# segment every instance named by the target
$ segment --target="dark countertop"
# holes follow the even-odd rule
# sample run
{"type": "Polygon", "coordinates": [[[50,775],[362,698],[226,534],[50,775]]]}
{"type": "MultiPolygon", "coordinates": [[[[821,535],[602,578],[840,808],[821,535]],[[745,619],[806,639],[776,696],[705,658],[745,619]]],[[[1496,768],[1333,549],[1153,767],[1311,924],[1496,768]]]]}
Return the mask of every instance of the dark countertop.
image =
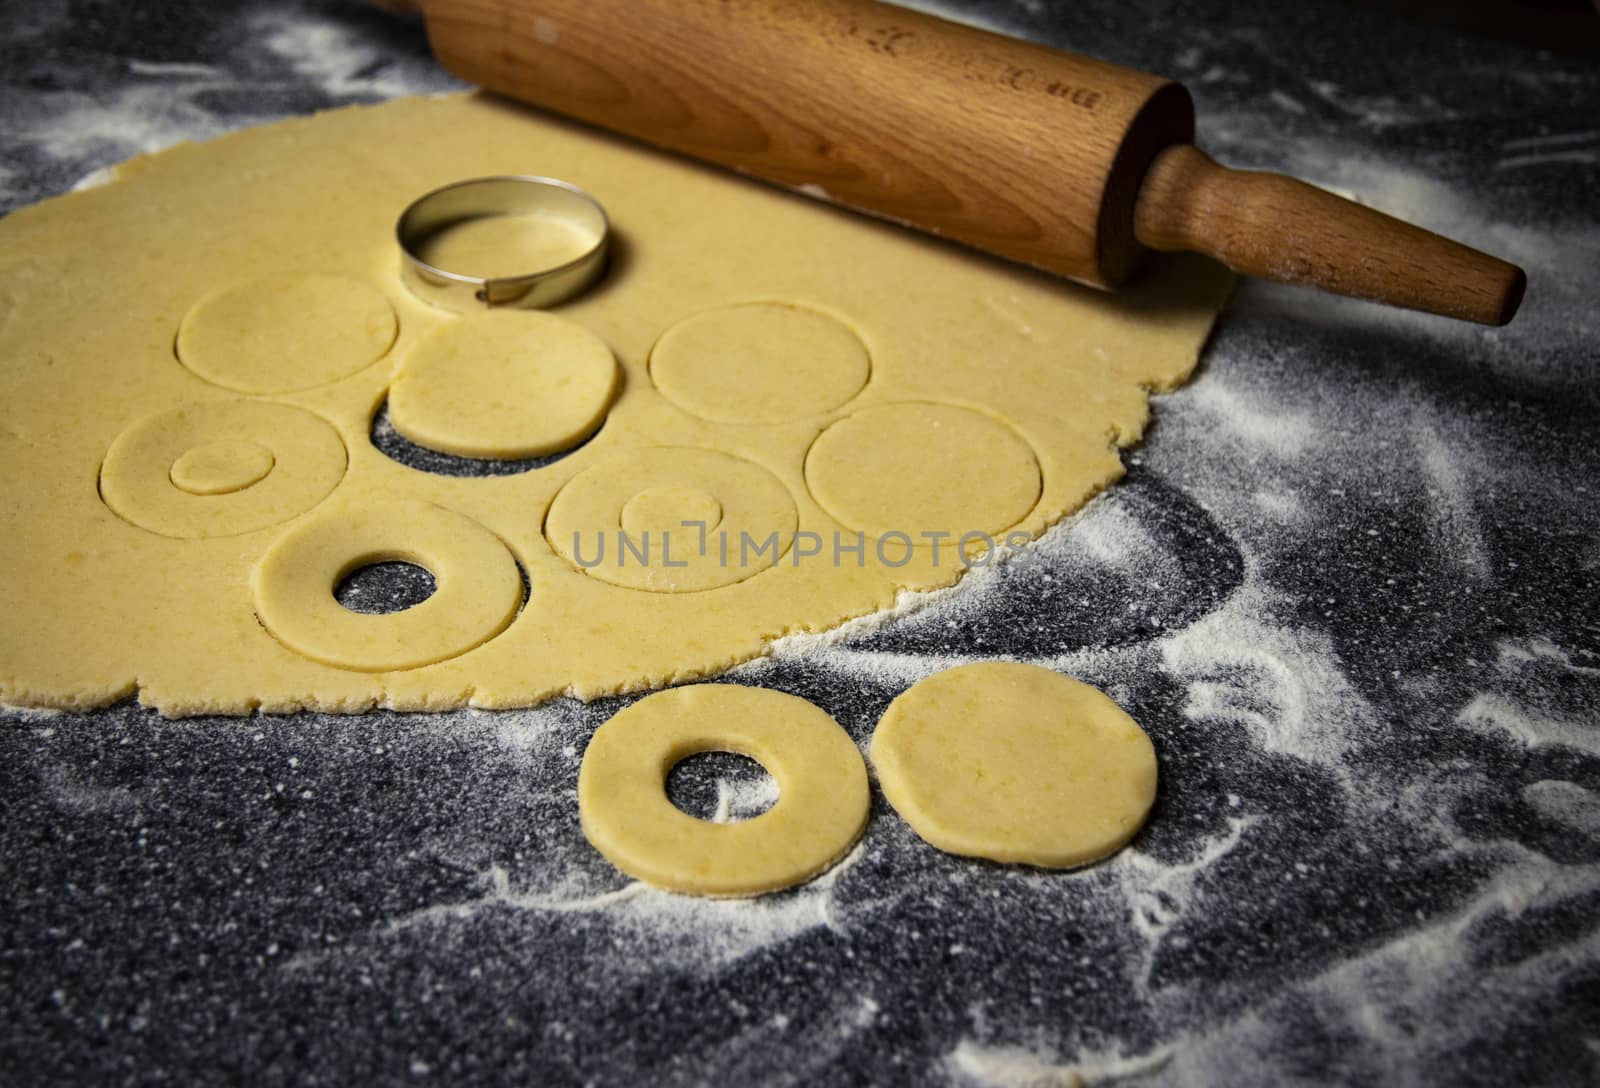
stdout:
{"type": "MultiPolygon", "coordinates": [[[[1012,564],[987,572],[926,611],[836,641],[802,640],[735,676],[815,700],[864,743],[886,703],[915,679],[949,663],[1002,654],[1038,660],[1106,688],[1149,730],[1161,757],[1162,789],[1149,828],[1113,861],[1070,875],[1007,869],[937,854],[877,799],[863,847],[826,879],[751,903],[700,901],[633,888],[583,842],[573,792],[584,742],[623,700],[513,712],[166,721],[131,704],[85,715],[6,712],[0,732],[0,1083],[221,1082],[1071,1083],[1066,1070],[1153,1084],[1585,1084],[1600,1078],[1600,398],[1594,381],[1600,268],[1600,73],[1593,66],[1322,1],[946,4],[991,25],[1182,78],[1198,99],[1201,144],[1225,162],[1300,174],[1525,264],[1532,283],[1521,317],[1493,331],[1250,283],[1227,310],[1193,384],[1156,402],[1156,422],[1124,482],[1012,564]]],[[[357,3],[6,3],[0,57],[0,209],[47,197],[129,154],[320,108],[454,87],[429,61],[419,24],[357,3]]]]}

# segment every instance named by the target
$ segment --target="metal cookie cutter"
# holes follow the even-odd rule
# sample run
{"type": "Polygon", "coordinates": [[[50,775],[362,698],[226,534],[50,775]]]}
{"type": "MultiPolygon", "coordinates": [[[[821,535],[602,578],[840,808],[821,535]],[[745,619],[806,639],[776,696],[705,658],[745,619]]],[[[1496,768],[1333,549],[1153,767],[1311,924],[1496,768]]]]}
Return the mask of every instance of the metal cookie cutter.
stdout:
{"type": "Polygon", "coordinates": [[[482,307],[541,308],[551,306],[583,291],[604,272],[609,241],[609,221],[601,204],[583,190],[558,179],[533,176],[497,176],[460,181],[435,190],[417,199],[401,214],[395,231],[402,254],[402,280],[415,295],[433,304],[455,311],[468,311],[482,307]],[[441,232],[475,219],[536,215],[564,220],[594,236],[594,244],[574,259],[557,266],[492,277],[475,276],[437,267],[422,256],[428,241],[441,232]]]}

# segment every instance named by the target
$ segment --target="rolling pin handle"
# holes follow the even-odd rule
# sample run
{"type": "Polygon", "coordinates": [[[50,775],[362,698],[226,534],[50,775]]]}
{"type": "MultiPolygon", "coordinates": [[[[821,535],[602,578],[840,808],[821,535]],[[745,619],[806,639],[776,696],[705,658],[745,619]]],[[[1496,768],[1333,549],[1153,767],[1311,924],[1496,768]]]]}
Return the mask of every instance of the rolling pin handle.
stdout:
{"type": "Polygon", "coordinates": [[[1134,234],[1143,245],[1161,251],[1192,251],[1210,255],[1240,273],[1491,325],[1505,325],[1515,314],[1526,288],[1526,274],[1514,265],[1290,177],[1224,168],[1192,145],[1175,145],[1160,152],[1147,173],[1135,203],[1134,234]]]}

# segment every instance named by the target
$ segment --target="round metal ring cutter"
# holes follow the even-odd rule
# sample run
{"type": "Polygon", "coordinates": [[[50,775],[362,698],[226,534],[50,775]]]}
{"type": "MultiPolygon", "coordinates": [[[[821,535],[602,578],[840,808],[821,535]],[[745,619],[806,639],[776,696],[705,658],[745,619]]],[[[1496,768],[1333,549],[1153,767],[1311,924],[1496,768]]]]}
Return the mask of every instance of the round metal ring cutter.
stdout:
{"type": "Polygon", "coordinates": [[[402,256],[402,280],[416,296],[437,306],[460,312],[486,307],[545,308],[581,293],[604,272],[609,242],[609,221],[603,206],[589,194],[565,181],[539,176],[500,176],[465,180],[431,191],[410,204],[398,219],[396,233],[402,256]],[[563,221],[594,238],[594,244],[574,258],[556,266],[485,277],[435,266],[424,255],[431,240],[460,225],[476,220],[520,216],[539,216],[563,221]]]}

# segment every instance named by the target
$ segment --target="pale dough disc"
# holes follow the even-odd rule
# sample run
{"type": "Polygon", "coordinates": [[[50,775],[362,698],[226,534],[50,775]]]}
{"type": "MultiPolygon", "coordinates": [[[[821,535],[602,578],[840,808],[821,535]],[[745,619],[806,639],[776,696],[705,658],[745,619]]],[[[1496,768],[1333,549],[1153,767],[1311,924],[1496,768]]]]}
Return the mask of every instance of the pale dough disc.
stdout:
{"type": "Polygon", "coordinates": [[[190,539],[238,535],[277,524],[311,509],[334,489],[346,472],[346,450],[334,427],[313,413],[287,405],[247,401],[224,401],[185,406],[147,416],[123,432],[110,446],[101,469],[100,492],[105,504],[127,521],[160,535],[190,539]]]}
{"type": "Polygon", "coordinates": [[[880,537],[888,533],[903,533],[920,544],[925,533],[946,534],[952,547],[966,532],[997,534],[1023,520],[1038,500],[1041,488],[1040,467],[1031,447],[1010,427],[981,412],[949,404],[901,403],[867,407],[833,424],[819,436],[805,457],[806,482],[818,503],[844,525],[880,537]]]}
{"type": "Polygon", "coordinates": [[[753,302],[715,309],[690,317],[668,330],[654,346],[650,359],[651,379],[667,398],[687,412],[711,421],[731,423],[779,423],[815,416],[842,405],[860,391],[870,376],[869,352],[859,336],[838,319],[809,307],[777,302],[753,302]]]}
{"type": "MultiPolygon", "coordinates": [[[[1092,292],[478,96],[460,94],[320,113],[136,158],[110,184],[20,209],[0,219],[0,441],[7,561],[0,564],[0,701],[77,709],[137,696],[168,714],[527,706],[567,692],[587,699],[710,675],[757,656],[784,633],[825,630],[961,576],[951,549],[855,547],[858,529],[998,529],[1034,538],[1119,476],[1119,449],[1143,433],[1150,389],[1171,389],[1187,377],[1230,280],[1213,263],[1157,255],[1146,280],[1115,294],[1092,292]],[[573,371],[573,389],[528,386],[538,360],[485,393],[526,407],[446,430],[478,453],[524,452],[592,435],[551,462],[493,478],[440,475],[399,464],[372,445],[373,422],[392,393],[390,417],[414,433],[431,411],[458,423],[483,403],[443,409],[459,370],[410,412],[404,390],[428,352],[492,324],[417,299],[402,280],[395,217],[419,196],[467,177],[552,174],[595,194],[617,223],[620,242],[606,278],[539,321],[611,353],[573,371]],[[334,529],[341,512],[411,510],[411,503],[456,512],[435,543],[484,555],[494,583],[478,609],[444,608],[452,589],[390,616],[349,618],[331,595],[340,570],[366,553],[406,554],[432,519],[364,538],[334,529]],[[258,602],[251,579],[289,566],[285,554],[318,576],[296,584],[304,609],[258,602]],[[586,570],[572,550],[572,531],[608,532],[606,566],[586,570]],[[651,564],[617,567],[617,534],[651,535],[651,564]],[[672,356],[701,336],[761,349],[672,356]],[[217,408],[221,384],[261,399],[217,408]],[[531,602],[518,614],[520,564],[531,602]]],[[[471,226],[450,244],[495,248],[496,226],[471,226]]]]}
{"type": "Polygon", "coordinates": [[[557,495],[546,518],[546,537],[557,553],[590,576],[618,586],[664,593],[683,593],[729,586],[773,567],[790,548],[796,525],[795,503],[782,482],[761,466],[719,451],[684,448],[644,448],[596,466],[577,476],[557,495]]]}
{"type": "Polygon", "coordinates": [[[495,535],[458,513],[417,501],[401,501],[368,508],[340,507],[300,523],[273,543],[255,570],[252,590],[257,614],[265,627],[287,647],[336,668],[375,672],[414,668],[465,653],[503,631],[522,605],[521,581],[515,561],[495,535]],[[381,614],[358,613],[338,603],[333,592],[355,569],[389,560],[410,563],[428,570],[437,588],[425,601],[401,611],[381,614]]]}
{"type": "Polygon", "coordinates": [[[552,314],[527,310],[500,310],[464,316],[434,331],[407,356],[389,393],[389,418],[396,430],[412,442],[437,451],[467,457],[509,459],[536,457],[570,449],[585,440],[601,425],[619,385],[620,374],[613,353],[600,338],[577,323],[552,314]]]}
{"type": "Polygon", "coordinates": [[[181,490],[196,495],[213,495],[233,493],[258,483],[274,467],[276,460],[270,449],[257,443],[240,439],[225,439],[192,448],[173,462],[169,473],[172,483],[181,490]]]}
{"type": "Polygon", "coordinates": [[[1141,827],[1153,803],[1158,779],[1155,752],[1147,735],[1122,709],[1097,689],[1039,666],[991,661],[949,669],[918,682],[891,703],[876,728],[869,752],[881,786],[890,803],[924,840],[946,852],[1051,868],[1072,868],[1103,858],[1128,842],[1141,827]]]}
{"type": "Polygon", "coordinates": [[[387,353],[397,336],[397,318],[385,295],[369,285],[344,278],[325,276],[282,276],[255,280],[212,293],[195,305],[183,319],[176,339],[178,357],[192,372],[217,385],[245,393],[268,394],[307,389],[339,381],[371,365],[387,353]]]}
{"type": "Polygon", "coordinates": [[[654,694],[621,711],[597,730],[583,756],[577,792],[583,829],[590,843],[618,869],[647,883],[677,891],[709,896],[750,896],[795,885],[816,876],[839,860],[859,837],[869,816],[869,792],[865,766],[853,741],[826,712],[803,699],[770,690],[718,684],[675,688],[654,694]],[[666,794],[666,777],[680,760],[706,751],[730,751],[758,761],[778,783],[778,800],[767,812],[739,823],[717,824],[695,818],[676,808],[666,794]]]}

